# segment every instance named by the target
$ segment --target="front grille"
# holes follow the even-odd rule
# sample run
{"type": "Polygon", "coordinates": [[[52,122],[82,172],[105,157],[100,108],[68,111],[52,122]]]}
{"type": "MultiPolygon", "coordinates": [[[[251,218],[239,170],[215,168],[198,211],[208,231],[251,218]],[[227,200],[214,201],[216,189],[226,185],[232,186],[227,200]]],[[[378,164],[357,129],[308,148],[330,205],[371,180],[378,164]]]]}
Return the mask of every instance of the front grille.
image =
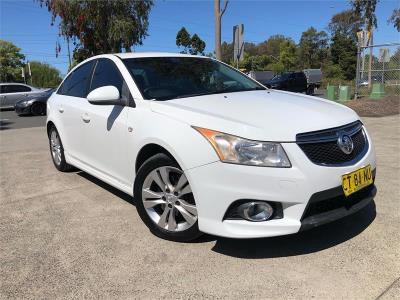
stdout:
{"type": "Polygon", "coordinates": [[[343,209],[348,210],[372,194],[375,188],[373,184],[347,197],[341,192],[341,194],[333,197],[314,202],[313,198],[317,198],[324,195],[317,195],[318,193],[313,196],[308,205],[303,215],[301,220],[303,220],[311,217],[315,217],[322,214],[331,212],[336,210],[343,209]]]}
{"type": "Polygon", "coordinates": [[[309,159],[315,164],[328,166],[347,165],[353,164],[360,159],[368,151],[368,142],[362,126],[361,122],[355,122],[348,125],[336,128],[315,132],[306,133],[297,135],[296,138],[297,143],[309,159]],[[354,146],[353,151],[349,154],[344,153],[339,147],[337,141],[340,133],[344,133],[348,135],[352,138],[354,146]]]}

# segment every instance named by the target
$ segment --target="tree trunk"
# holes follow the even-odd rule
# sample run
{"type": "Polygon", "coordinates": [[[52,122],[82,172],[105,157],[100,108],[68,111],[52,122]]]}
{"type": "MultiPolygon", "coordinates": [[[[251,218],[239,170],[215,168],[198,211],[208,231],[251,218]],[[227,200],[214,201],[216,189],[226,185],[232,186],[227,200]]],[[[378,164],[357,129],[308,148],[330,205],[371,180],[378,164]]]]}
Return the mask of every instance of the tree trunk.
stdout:
{"type": "Polygon", "coordinates": [[[221,23],[220,4],[220,0],[214,0],[214,7],[215,27],[215,54],[217,59],[220,60],[221,60],[222,56],[221,43],[221,23]]]}
{"type": "Polygon", "coordinates": [[[222,17],[225,12],[226,9],[229,1],[227,0],[224,1],[224,5],[222,9],[222,11],[220,7],[220,0],[214,0],[214,8],[215,28],[215,54],[217,59],[220,60],[222,59],[221,38],[221,21],[222,17]]]}

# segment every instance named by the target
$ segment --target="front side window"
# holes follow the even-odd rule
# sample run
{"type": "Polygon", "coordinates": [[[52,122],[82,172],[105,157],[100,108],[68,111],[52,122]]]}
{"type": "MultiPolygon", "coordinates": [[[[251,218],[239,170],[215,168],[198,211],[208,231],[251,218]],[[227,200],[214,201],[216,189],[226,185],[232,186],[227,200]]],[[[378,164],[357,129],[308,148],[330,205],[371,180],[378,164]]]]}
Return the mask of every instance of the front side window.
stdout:
{"type": "Polygon", "coordinates": [[[136,58],[124,59],[124,62],[142,94],[145,99],[165,100],[203,95],[255,90],[266,90],[262,86],[234,69],[214,60],[206,58],[190,57],[145,57],[143,58],[136,58]]]}
{"type": "Polygon", "coordinates": [[[105,86],[115,86],[119,91],[122,95],[123,80],[122,76],[112,60],[103,58],[105,59],[99,59],[94,71],[89,92],[97,88],[105,86]]]}
{"type": "Polygon", "coordinates": [[[94,61],[89,61],[81,66],[75,70],[68,76],[59,89],[57,93],[64,95],[77,97],[86,98],[88,91],[89,83],[91,76],[94,61]]]}

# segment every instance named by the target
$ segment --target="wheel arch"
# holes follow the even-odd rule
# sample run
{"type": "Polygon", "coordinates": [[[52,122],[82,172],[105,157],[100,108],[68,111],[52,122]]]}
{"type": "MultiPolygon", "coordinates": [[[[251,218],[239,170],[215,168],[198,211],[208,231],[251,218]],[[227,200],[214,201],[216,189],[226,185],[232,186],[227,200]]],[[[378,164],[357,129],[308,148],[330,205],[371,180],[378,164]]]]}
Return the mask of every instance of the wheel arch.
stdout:
{"type": "Polygon", "coordinates": [[[50,130],[53,126],[56,127],[54,123],[50,120],[50,121],[47,122],[46,126],[47,136],[49,136],[50,132],[50,130]]]}
{"type": "Polygon", "coordinates": [[[164,147],[156,143],[149,143],[145,145],[139,150],[139,151],[136,158],[135,165],[135,174],[136,174],[145,161],[154,155],[162,153],[166,155],[172,159],[179,164],[179,163],[171,153],[170,151],[169,151],[164,147]]]}

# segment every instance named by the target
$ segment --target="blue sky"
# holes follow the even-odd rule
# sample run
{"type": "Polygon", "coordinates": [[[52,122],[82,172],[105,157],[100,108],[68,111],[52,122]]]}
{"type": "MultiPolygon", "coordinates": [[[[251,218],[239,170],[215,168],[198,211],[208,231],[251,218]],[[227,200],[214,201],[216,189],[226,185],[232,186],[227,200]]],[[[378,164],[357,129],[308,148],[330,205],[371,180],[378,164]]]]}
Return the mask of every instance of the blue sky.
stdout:
{"type": "MultiPolygon", "coordinates": [[[[338,0],[334,1],[298,1],[247,1],[231,0],[223,19],[222,32],[222,39],[230,42],[232,38],[232,27],[242,22],[245,26],[245,41],[260,42],[275,34],[281,34],[291,37],[297,43],[301,35],[308,27],[313,26],[319,30],[325,30],[332,15],[350,7],[347,1],[338,0]]],[[[51,17],[46,8],[41,8],[35,0],[0,0],[0,39],[8,40],[20,47],[28,60],[36,60],[46,62],[55,67],[65,74],[68,68],[67,49],[62,37],[58,37],[58,27],[50,25],[51,17]],[[61,55],[56,59],[55,54],[55,44],[58,39],[62,48],[61,55]]],[[[207,44],[206,53],[214,50],[214,29],[213,0],[193,1],[182,1],[160,0],[155,3],[150,15],[149,35],[144,41],[144,45],[136,47],[134,51],[159,51],[178,52],[175,43],[176,32],[183,26],[191,33],[197,33],[207,44]]],[[[399,7],[400,0],[381,0],[377,7],[378,27],[375,33],[375,43],[400,42],[399,34],[392,25],[387,25],[387,20],[394,9],[399,7]]]]}

